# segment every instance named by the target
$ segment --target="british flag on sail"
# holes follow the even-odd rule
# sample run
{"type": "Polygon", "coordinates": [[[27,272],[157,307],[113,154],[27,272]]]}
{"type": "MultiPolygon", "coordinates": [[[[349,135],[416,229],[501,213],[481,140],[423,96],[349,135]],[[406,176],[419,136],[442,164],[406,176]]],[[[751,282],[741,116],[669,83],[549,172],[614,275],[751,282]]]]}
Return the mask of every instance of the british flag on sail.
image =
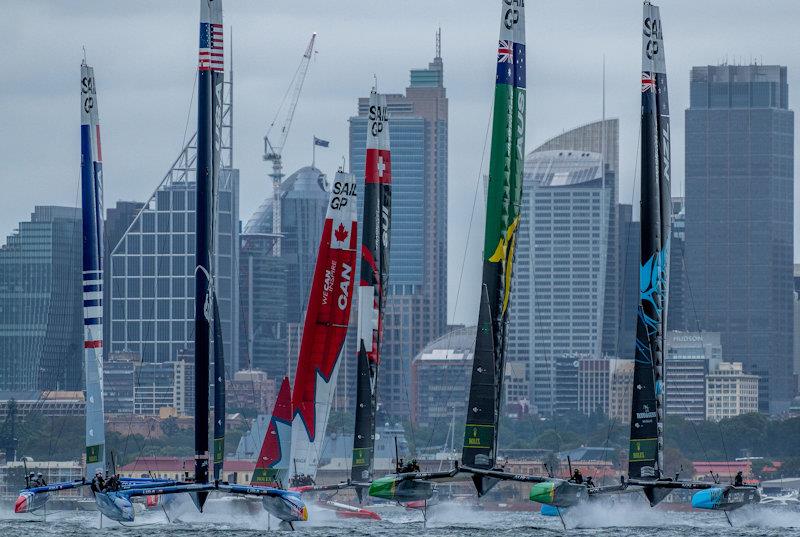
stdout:
{"type": "Polygon", "coordinates": [[[513,57],[513,45],[511,41],[507,40],[500,40],[498,47],[498,63],[512,63],[513,57]]]}
{"type": "Polygon", "coordinates": [[[86,382],[86,409],[85,413],[86,431],[86,457],[87,475],[94,475],[96,470],[105,470],[104,412],[102,395],[103,377],[103,326],[102,288],[103,278],[103,212],[102,163],[99,120],[95,82],[93,68],[83,63],[81,67],[81,183],[82,205],[83,261],[84,363],[86,382]]]}
{"type": "Polygon", "coordinates": [[[198,70],[224,71],[224,52],[223,29],[222,24],[202,21],[200,25],[199,63],[198,70]]]}

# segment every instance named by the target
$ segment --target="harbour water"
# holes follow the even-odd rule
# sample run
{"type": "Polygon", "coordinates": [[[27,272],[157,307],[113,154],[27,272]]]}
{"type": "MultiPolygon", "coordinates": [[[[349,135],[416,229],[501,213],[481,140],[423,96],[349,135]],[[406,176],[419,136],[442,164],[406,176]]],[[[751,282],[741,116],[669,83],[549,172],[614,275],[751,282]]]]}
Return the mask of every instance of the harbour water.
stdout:
{"type": "Polygon", "coordinates": [[[84,536],[154,537],[184,537],[200,535],[207,537],[249,537],[277,532],[284,535],[338,537],[374,536],[379,537],[417,536],[446,537],[468,535],[472,537],[506,537],[552,535],[635,537],[671,537],[687,535],[694,537],[727,537],[800,535],[800,510],[760,509],[756,512],[741,511],[731,514],[732,528],[722,512],[701,513],[652,510],[646,507],[627,509],[598,509],[593,512],[570,513],[565,516],[566,531],[557,517],[545,517],[533,512],[513,512],[481,511],[458,505],[444,503],[431,510],[427,527],[423,526],[421,514],[390,506],[382,511],[383,521],[338,520],[331,512],[312,508],[311,515],[313,522],[298,524],[295,533],[279,530],[274,520],[269,525],[265,516],[243,516],[216,509],[202,515],[188,512],[177,521],[167,522],[165,515],[157,511],[138,514],[136,522],[125,526],[105,520],[101,528],[98,514],[90,512],[49,512],[46,523],[41,517],[12,515],[7,509],[0,513],[0,537],[61,537],[84,536]]]}

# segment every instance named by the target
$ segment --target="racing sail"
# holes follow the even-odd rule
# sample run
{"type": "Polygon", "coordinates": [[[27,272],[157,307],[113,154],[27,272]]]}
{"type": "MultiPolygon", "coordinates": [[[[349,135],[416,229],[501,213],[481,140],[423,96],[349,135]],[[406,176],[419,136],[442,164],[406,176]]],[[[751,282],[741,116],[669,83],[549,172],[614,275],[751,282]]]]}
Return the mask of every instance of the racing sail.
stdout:
{"type": "MultiPolygon", "coordinates": [[[[221,114],[221,96],[224,64],[223,53],[222,0],[201,0],[199,37],[198,86],[198,115],[196,177],[196,232],[195,309],[195,484],[209,483],[209,443],[208,439],[209,395],[210,328],[213,313],[213,284],[211,259],[213,228],[213,200],[219,173],[219,154],[221,114]]],[[[193,496],[201,512],[208,493],[202,490],[193,496]]]]}
{"type": "MultiPolygon", "coordinates": [[[[488,191],[481,291],[481,322],[488,314],[489,324],[478,326],[462,455],[462,465],[472,468],[489,469],[495,467],[506,342],[506,330],[516,234],[519,225],[524,161],[526,84],[524,3],[520,0],[504,0],[501,4],[501,25],[498,47],[488,191]]],[[[476,478],[479,494],[486,492],[491,483],[484,487],[483,480],[476,478]]]]}
{"type": "Polygon", "coordinates": [[[641,134],[642,138],[641,165],[641,241],[640,302],[638,307],[629,458],[629,478],[660,479],[663,473],[664,360],[663,360],[668,283],[670,216],[670,169],[669,118],[662,28],[658,7],[645,1],[643,16],[641,134]]]}
{"type": "Polygon", "coordinates": [[[358,250],[357,230],[356,183],[354,176],[338,171],[333,182],[307,308],[292,395],[292,454],[291,469],[292,475],[315,476],[336,384],[336,376],[349,322],[358,250]]]}
{"type": "Polygon", "coordinates": [[[272,413],[266,434],[258,457],[251,481],[251,486],[265,486],[281,488],[285,486],[289,468],[291,441],[291,430],[292,418],[290,385],[288,377],[284,377],[272,413]]]}
{"type": "Polygon", "coordinates": [[[372,480],[377,401],[377,375],[380,362],[380,346],[383,329],[383,308],[385,304],[389,272],[389,251],[391,208],[391,160],[389,140],[389,126],[385,95],[379,95],[374,88],[370,95],[368,114],[365,175],[363,198],[363,214],[360,280],[358,291],[357,362],[357,399],[351,473],[351,481],[356,482],[368,482],[372,480]]]}
{"type": "Polygon", "coordinates": [[[93,69],[84,62],[81,66],[81,185],[83,249],[82,264],[85,386],[86,392],[85,430],[86,476],[94,476],[97,471],[105,472],[105,445],[103,391],[103,220],[103,191],[101,143],[97,96],[93,69]]]}

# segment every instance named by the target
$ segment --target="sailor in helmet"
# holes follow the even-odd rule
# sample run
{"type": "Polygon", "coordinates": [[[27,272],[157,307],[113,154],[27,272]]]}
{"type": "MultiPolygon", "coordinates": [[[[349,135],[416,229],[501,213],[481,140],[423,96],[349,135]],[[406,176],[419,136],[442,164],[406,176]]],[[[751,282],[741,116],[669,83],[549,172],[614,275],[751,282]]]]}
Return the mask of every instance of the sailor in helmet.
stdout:
{"type": "Polygon", "coordinates": [[[96,493],[99,492],[103,492],[105,485],[105,481],[102,474],[102,471],[98,469],[96,472],[94,477],[91,483],[91,490],[96,493]]]}
{"type": "Polygon", "coordinates": [[[25,476],[26,484],[26,488],[30,488],[34,486],[35,478],[35,474],[32,472],[25,476]]]}
{"type": "Polygon", "coordinates": [[[45,479],[42,473],[40,471],[37,475],[37,486],[46,486],[47,484],[45,479]]]}

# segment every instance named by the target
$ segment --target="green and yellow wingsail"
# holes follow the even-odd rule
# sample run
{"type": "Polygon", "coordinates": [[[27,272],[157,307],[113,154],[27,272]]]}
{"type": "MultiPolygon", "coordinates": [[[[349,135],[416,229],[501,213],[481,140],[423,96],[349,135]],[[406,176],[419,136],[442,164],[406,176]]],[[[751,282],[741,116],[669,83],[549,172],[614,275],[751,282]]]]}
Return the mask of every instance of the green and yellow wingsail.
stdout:
{"type": "Polygon", "coordinates": [[[525,145],[526,75],[525,50],[524,0],[502,0],[501,25],[497,54],[497,66],[487,204],[480,310],[462,457],[462,465],[473,468],[490,469],[495,466],[506,341],[506,330],[516,234],[519,229],[525,145]]]}

